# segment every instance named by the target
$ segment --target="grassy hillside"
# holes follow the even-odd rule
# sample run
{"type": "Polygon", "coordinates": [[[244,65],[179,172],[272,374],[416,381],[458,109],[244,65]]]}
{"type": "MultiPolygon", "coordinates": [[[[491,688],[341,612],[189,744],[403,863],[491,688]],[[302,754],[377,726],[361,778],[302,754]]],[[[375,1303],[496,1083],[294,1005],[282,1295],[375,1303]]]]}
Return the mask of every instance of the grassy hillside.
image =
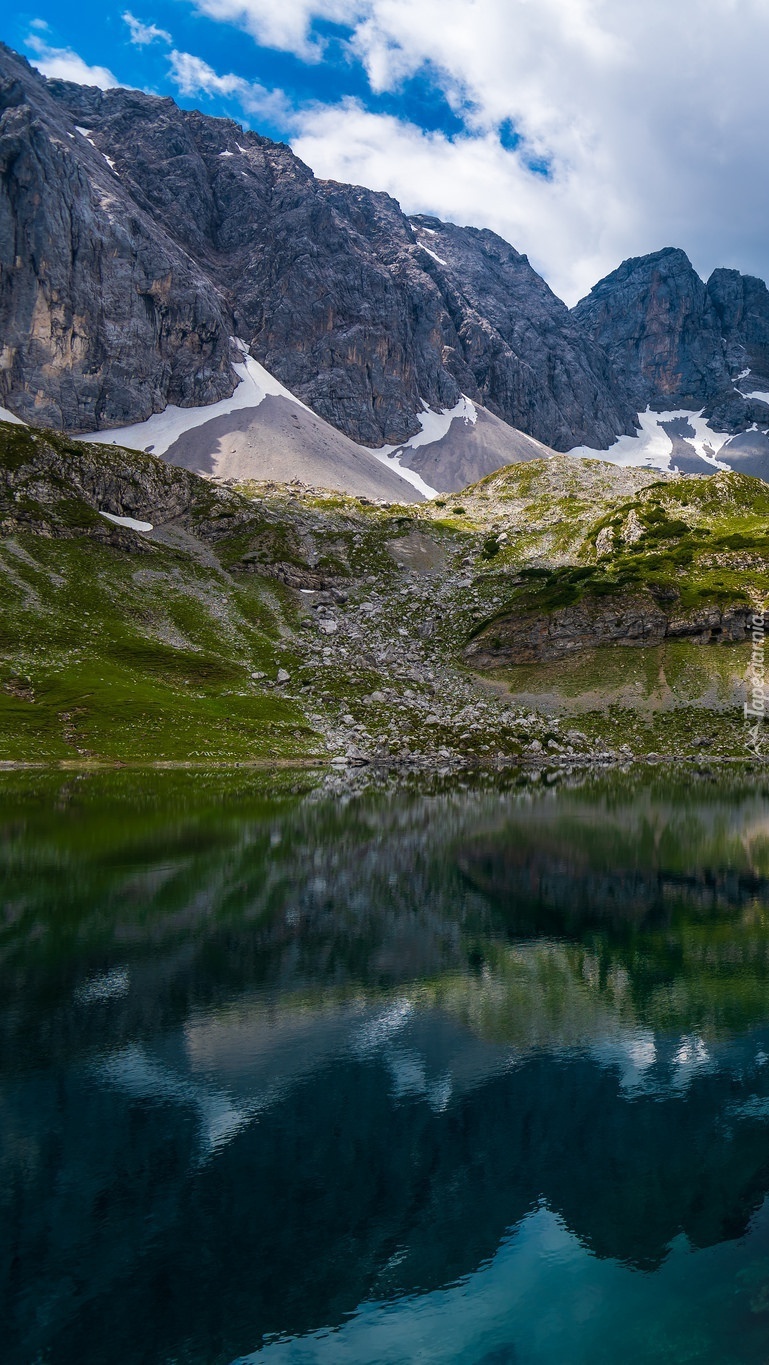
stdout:
{"type": "MultiPolygon", "coordinates": [[[[573,491],[541,492],[542,468],[513,468],[491,477],[463,498],[477,517],[487,497],[498,505],[523,503],[523,524],[505,546],[490,546],[497,567],[519,565],[525,570],[511,600],[523,601],[539,612],[571,604],[583,599],[648,589],[687,610],[705,603],[761,602],[769,596],[769,486],[756,479],[734,473],[718,473],[710,478],[654,478],[653,471],[643,471],[649,483],[623,498],[621,482],[608,495],[609,507],[584,501],[585,465],[572,476],[573,491]]],[[[557,462],[551,461],[549,473],[557,480],[557,462]]],[[[642,471],[616,471],[635,475],[642,471]]]]}
{"type": "MultiPolygon", "coordinates": [[[[83,462],[94,486],[103,477],[103,505],[118,513],[154,515],[161,494],[151,485],[157,464],[148,457],[128,457],[139,476],[132,490],[113,483],[114,451],[98,446],[83,447],[54,436],[44,438],[59,460],[40,471],[41,438],[21,428],[2,426],[2,456],[5,478],[0,556],[3,608],[0,618],[0,730],[3,758],[42,760],[76,758],[200,760],[307,755],[320,747],[296,704],[251,676],[294,667],[298,655],[286,625],[296,613],[285,586],[246,574],[235,582],[192,536],[164,540],[110,524],[94,508],[82,485],[83,462]]],[[[198,526],[215,513],[207,484],[170,472],[171,512],[180,501],[185,521],[198,526]]]]}
{"type": "Polygon", "coordinates": [[[682,479],[562,457],[504,469],[456,497],[414,507],[378,504],[290,485],[218,486],[148,456],[0,423],[0,762],[265,762],[342,756],[450,761],[598,753],[631,740],[632,751],[745,753],[740,705],[749,644],[709,649],[681,638],[639,650],[617,645],[587,651],[576,638],[563,658],[517,662],[510,650],[473,657],[478,642],[514,640],[521,620],[543,624],[595,602],[644,600],[682,620],[704,608],[746,612],[769,593],[769,487],[737,474],[682,479]],[[106,519],[104,513],[152,524],[145,532],[106,519]]]}

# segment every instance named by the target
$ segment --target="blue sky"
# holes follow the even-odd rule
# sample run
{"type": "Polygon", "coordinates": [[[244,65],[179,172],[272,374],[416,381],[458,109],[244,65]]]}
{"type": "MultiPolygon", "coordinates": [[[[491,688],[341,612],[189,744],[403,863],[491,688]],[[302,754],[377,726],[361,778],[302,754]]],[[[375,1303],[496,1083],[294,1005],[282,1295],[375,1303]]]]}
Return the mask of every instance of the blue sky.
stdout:
{"type": "MultiPolygon", "coordinates": [[[[113,7],[87,0],[66,8],[54,0],[43,0],[27,11],[19,11],[2,23],[2,39],[31,60],[45,62],[45,52],[74,52],[90,67],[104,66],[113,73],[118,83],[172,96],[181,105],[231,117],[277,140],[289,140],[293,130],[291,110],[350,99],[362,100],[372,112],[395,115],[427,130],[442,130],[449,138],[463,131],[463,120],[454,112],[426,62],[418,74],[399,83],[397,91],[372,91],[363,63],[350,50],[351,27],[319,18],[309,28],[310,41],[319,44],[323,59],[310,60],[247,37],[237,25],[217,21],[176,0],[113,7]],[[287,97],[255,113],[245,109],[235,94],[228,96],[214,89],[209,93],[186,94],[174,77],[169,55],[174,50],[197,56],[218,73],[231,73],[287,97]],[[279,117],[278,106],[283,104],[289,116],[279,117]],[[124,17],[127,13],[135,19],[133,27],[124,17]]],[[[499,131],[505,140],[511,138],[508,125],[499,131]]]]}
{"type": "Polygon", "coordinates": [[[317,174],[387,190],[407,209],[495,230],[527,254],[557,292],[571,304],[624,258],[674,244],[685,248],[703,277],[719,264],[769,276],[769,151],[764,131],[769,123],[769,87],[764,70],[769,43],[769,5],[760,0],[601,0],[132,0],[126,5],[34,1],[0,19],[0,36],[46,72],[107,86],[115,82],[174,97],[182,105],[233,118],[271,137],[288,141],[317,174]]]}

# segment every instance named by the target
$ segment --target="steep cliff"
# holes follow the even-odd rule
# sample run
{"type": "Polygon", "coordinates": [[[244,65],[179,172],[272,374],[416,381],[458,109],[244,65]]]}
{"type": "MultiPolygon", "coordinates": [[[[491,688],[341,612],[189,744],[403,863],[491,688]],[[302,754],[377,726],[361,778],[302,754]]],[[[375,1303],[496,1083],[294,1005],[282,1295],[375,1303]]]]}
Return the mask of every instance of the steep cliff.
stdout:
{"type": "Polygon", "coordinates": [[[105,91],[44,79],[7,49],[0,49],[0,165],[3,169],[0,234],[3,267],[0,313],[4,344],[0,402],[25,419],[85,432],[140,420],[171,402],[184,406],[214,401],[232,390],[227,337],[243,337],[258,360],[316,412],[355,440],[371,446],[402,442],[418,431],[422,407],[453,408],[463,392],[500,418],[557,449],[584,442],[600,445],[633,428],[634,412],[604,355],[521,255],[494,234],[406,217],[391,197],[318,179],[289,149],[225,121],[178,109],[172,101],[122,89],[105,91]]]}
{"type": "Polygon", "coordinates": [[[669,248],[644,257],[630,259],[596,285],[572,312],[575,319],[608,354],[624,388],[639,410],[650,404],[661,409],[702,407],[713,395],[729,389],[729,372],[722,343],[719,320],[707,289],[682,250],[669,248]]]}
{"type": "Polygon", "coordinates": [[[681,249],[668,248],[644,257],[630,259],[598,283],[573,311],[575,320],[608,355],[622,387],[641,411],[648,405],[659,412],[679,408],[704,409],[715,429],[741,433],[754,423],[769,424],[769,406],[753,394],[769,388],[769,294],[763,281],[732,270],[716,269],[705,284],[681,249]]]}
{"type": "Polygon", "coordinates": [[[92,430],[146,416],[168,403],[208,403],[231,393],[235,382],[229,362],[229,319],[216,290],[186,253],[168,237],[128,193],[120,177],[63,108],[51,99],[44,82],[21,61],[2,51],[0,63],[0,402],[30,422],[71,430],[92,430]]]}

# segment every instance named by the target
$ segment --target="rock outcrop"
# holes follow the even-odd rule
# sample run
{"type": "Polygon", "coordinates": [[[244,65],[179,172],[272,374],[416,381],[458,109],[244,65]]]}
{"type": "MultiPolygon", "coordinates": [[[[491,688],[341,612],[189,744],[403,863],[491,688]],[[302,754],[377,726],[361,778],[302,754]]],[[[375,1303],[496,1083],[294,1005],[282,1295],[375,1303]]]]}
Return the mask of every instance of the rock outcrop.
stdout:
{"type": "MultiPolygon", "coordinates": [[[[99,511],[157,524],[189,516],[202,487],[209,497],[226,503],[230,497],[226,490],[209,488],[193,475],[141,453],[83,443],[25,427],[0,423],[0,443],[3,457],[0,466],[0,530],[4,536],[26,530],[49,537],[86,535],[103,540],[125,537],[118,527],[98,517],[99,511]]],[[[132,544],[137,539],[131,532],[127,540],[132,544]]]]}
{"type": "Polygon", "coordinates": [[[573,317],[608,354],[624,388],[639,411],[649,404],[660,409],[701,408],[709,399],[729,388],[729,372],[722,343],[719,319],[707,289],[682,250],[669,248],[644,257],[629,259],[603,280],[574,308],[573,317]]]}
{"type": "Polygon", "coordinates": [[[545,614],[532,611],[515,611],[502,615],[483,627],[467,647],[464,657],[472,667],[480,669],[500,669],[517,665],[553,661],[584,650],[611,644],[627,646],[655,646],[671,639],[686,639],[699,644],[728,644],[746,640],[750,634],[753,609],[747,602],[726,605],[710,604],[689,612],[675,611],[675,605],[657,600],[648,592],[597,598],[587,597],[579,602],[545,614]]]}
{"type": "Polygon", "coordinates": [[[720,330],[726,346],[726,358],[731,374],[749,368],[754,379],[769,380],[769,293],[764,282],[756,277],[744,276],[734,269],[716,269],[709,278],[707,285],[708,296],[717,316],[720,330]]]}

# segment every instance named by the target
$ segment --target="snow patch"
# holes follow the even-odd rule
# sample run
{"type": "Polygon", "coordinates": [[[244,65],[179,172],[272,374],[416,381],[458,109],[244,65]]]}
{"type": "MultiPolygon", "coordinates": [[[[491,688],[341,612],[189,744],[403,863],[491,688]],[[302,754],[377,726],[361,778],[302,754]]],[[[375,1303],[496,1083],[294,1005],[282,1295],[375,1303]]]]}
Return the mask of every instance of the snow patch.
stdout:
{"type": "Polygon", "coordinates": [[[421,249],[434,259],[437,262],[443,266],[448,266],[448,262],[439,256],[438,254],[422,243],[420,243],[421,249]]]}
{"type": "Polygon", "coordinates": [[[438,497],[438,491],[430,486],[414,471],[402,465],[399,459],[405,450],[418,448],[438,442],[446,436],[454,420],[463,420],[467,426],[477,423],[477,410],[470,399],[463,395],[453,409],[446,409],[436,412],[423,402],[424,410],[417,414],[422,430],[403,444],[383,446],[370,452],[381,462],[396,468],[398,473],[428,498],[438,497]]]}
{"type": "Polygon", "coordinates": [[[153,524],[148,522],[142,521],[129,517],[121,517],[101,510],[99,514],[117,525],[142,532],[148,532],[153,530],[153,524]]]}
{"type": "Polygon", "coordinates": [[[741,382],[750,375],[751,371],[749,367],[740,372],[733,380],[732,382],[734,390],[740,394],[740,396],[745,396],[739,386],[741,382]]]}
{"type": "Polygon", "coordinates": [[[731,438],[731,433],[717,432],[710,427],[702,412],[697,414],[691,413],[687,414],[687,420],[695,432],[695,437],[684,437],[688,444],[693,445],[698,454],[706,461],[720,467],[717,458],[719,452],[722,448],[731,438]]]}
{"type": "Polygon", "coordinates": [[[236,154],[229,150],[224,150],[217,154],[221,157],[232,157],[236,154]]]}
{"type": "Polygon", "coordinates": [[[6,422],[13,424],[26,425],[22,420],[5,407],[0,406],[0,420],[6,422]]]}
{"type": "MultiPolygon", "coordinates": [[[[100,150],[96,145],[91,134],[91,130],[79,125],[75,125],[77,131],[81,136],[85,138],[92,147],[99,152],[99,153],[108,164],[114,174],[118,175],[119,173],[116,168],[115,163],[108,155],[100,150]]],[[[72,137],[72,133],[67,135],[72,137]]]]}
{"type": "Polygon", "coordinates": [[[758,390],[748,390],[747,392],[738,387],[741,382],[750,376],[752,372],[750,368],[746,368],[740,372],[732,382],[735,389],[741,396],[747,399],[753,398],[769,404],[769,392],[758,390]]]}
{"type": "Polygon", "coordinates": [[[247,354],[247,345],[243,340],[232,338],[243,356],[243,363],[232,366],[240,381],[231,397],[209,405],[186,408],[168,405],[162,413],[156,414],[141,423],[88,435],[88,441],[106,444],[117,444],[133,449],[146,451],[150,445],[154,454],[162,456],[181,435],[211,420],[245,408],[257,408],[267,396],[278,396],[286,398],[308,412],[312,411],[268,373],[260,364],[247,354]]]}
{"type": "Polygon", "coordinates": [[[391,468],[395,465],[397,472],[427,498],[437,498],[438,490],[434,489],[413,470],[408,470],[399,460],[405,450],[416,450],[422,445],[432,445],[437,441],[443,441],[452,423],[459,419],[467,426],[474,426],[478,419],[478,410],[473,402],[463,394],[459,401],[451,408],[444,408],[435,413],[422,398],[423,411],[417,414],[422,430],[401,445],[383,445],[371,452],[375,459],[391,468]]]}
{"type": "Polygon", "coordinates": [[[712,431],[701,411],[678,410],[659,413],[648,409],[638,415],[641,430],[633,436],[624,435],[619,437],[612,446],[603,451],[586,446],[575,447],[568,453],[579,458],[600,458],[622,467],[644,466],[670,471],[673,452],[673,441],[661,424],[676,420],[685,419],[696,434],[682,438],[694,453],[715,470],[729,468],[717,459],[718,453],[730,438],[730,433],[712,431]]]}
{"type": "Polygon", "coordinates": [[[403,447],[384,447],[387,451],[404,448],[415,449],[443,439],[448,433],[454,419],[461,419],[468,425],[474,425],[477,421],[477,411],[471,400],[463,395],[452,409],[444,409],[438,412],[428,408],[424,412],[417,414],[422,430],[407,441],[403,447]]]}
{"type": "Polygon", "coordinates": [[[392,448],[385,447],[378,450],[370,450],[370,454],[389,469],[393,469],[406,481],[422,493],[425,498],[431,499],[438,496],[438,491],[426,483],[417,472],[401,465],[400,455],[393,452],[392,448]]]}

